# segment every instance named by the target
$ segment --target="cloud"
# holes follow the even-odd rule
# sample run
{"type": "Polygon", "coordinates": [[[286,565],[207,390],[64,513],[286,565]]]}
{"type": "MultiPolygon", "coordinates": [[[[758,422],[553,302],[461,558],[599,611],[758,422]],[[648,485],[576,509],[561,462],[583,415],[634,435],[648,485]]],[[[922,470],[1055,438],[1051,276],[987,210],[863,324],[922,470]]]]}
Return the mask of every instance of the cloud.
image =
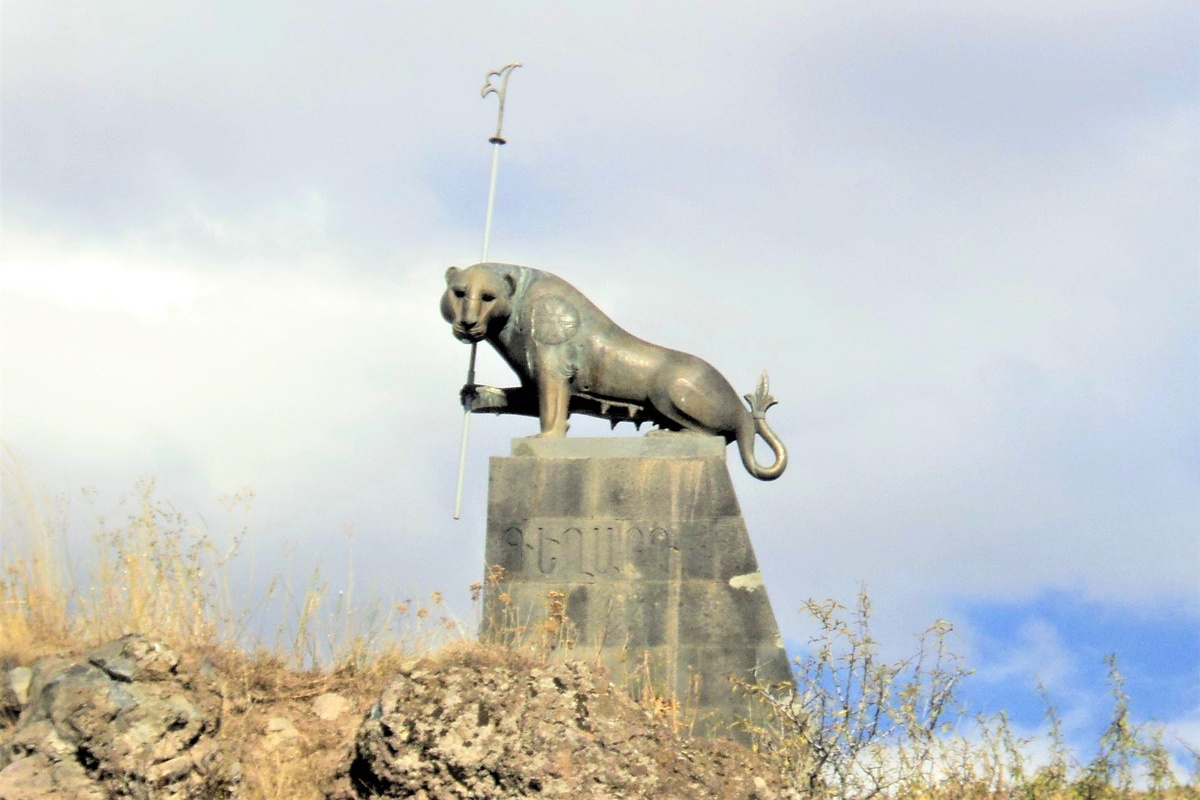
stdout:
{"type": "Polygon", "coordinates": [[[132,269],[116,263],[84,258],[51,267],[44,263],[33,266],[28,262],[7,265],[0,277],[0,287],[6,291],[38,298],[70,312],[87,311],[115,311],[133,314],[145,321],[160,317],[174,311],[186,311],[196,296],[195,281],[185,273],[168,273],[151,269],[132,269]]]}

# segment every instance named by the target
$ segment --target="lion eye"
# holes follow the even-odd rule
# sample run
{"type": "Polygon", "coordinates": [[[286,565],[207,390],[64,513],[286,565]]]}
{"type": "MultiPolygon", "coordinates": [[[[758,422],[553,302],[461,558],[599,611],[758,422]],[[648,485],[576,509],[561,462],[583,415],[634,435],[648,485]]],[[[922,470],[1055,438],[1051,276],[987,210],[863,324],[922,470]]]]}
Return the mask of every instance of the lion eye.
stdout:
{"type": "Polygon", "coordinates": [[[484,293],[482,296],[482,300],[485,302],[492,302],[495,300],[495,296],[489,293],[484,293]]]}

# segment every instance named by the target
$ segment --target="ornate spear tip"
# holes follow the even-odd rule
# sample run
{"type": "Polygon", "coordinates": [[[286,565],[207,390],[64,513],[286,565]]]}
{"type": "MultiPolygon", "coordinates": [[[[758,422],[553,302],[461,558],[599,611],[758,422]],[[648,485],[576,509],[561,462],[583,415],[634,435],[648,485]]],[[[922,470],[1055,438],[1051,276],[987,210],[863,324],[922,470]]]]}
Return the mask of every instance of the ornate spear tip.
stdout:
{"type": "Polygon", "coordinates": [[[484,86],[481,90],[481,97],[485,97],[491,93],[496,93],[503,97],[509,73],[514,69],[524,65],[520,62],[513,62],[496,71],[489,72],[486,77],[484,86]],[[502,84],[499,88],[492,84],[492,78],[502,78],[502,84]]]}
{"type": "Polygon", "coordinates": [[[498,96],[499,104],[497,126],[495,134],[489,138],[489,143],[500,145],[507,143],[502,135],[503,113],[508,81],[513,69],[524,65],[520,62],[513,62],[497,71],[488,72],[485,83],[481,91],[481,97],[485,98],[490,94],[494,93],[498,96]],[[498,87],[492,83],[492,78],[500,78],[500,83],[498,87]]]}

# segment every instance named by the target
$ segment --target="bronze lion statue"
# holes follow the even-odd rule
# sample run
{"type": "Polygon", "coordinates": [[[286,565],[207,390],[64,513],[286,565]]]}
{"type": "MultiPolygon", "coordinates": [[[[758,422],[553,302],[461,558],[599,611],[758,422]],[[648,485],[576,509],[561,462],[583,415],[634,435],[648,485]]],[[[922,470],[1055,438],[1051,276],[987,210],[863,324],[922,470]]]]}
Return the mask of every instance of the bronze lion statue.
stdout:
{"type": "Polygon", "coordinates": [[[748,410],[728,381],[712,366],[696,356],[646,342],[626,332],[569,283],[551,273],[523,266],[489,262],[447,270],[440,311],[458,339],[472,344],[487,340],[521,379],[521,387],[501,389],[467,383],[461,397],[468,411],[521,414],[539,417],[542,437],[561,437],[567,433],[569,413],[583,413],[612,421],[650,422],[662,429],[723,436],[727,443],[736,441],[743,463],[750,474],[765,481],[780,477],[787,465],[787,450],[765,420],[766,410],[777,402],[769,394],[765,372],[754,395],[746,395],[748,410]],[[764,466],[754,458],[755,435],[761,435],[774,453],[774,463],[764,466]]]}

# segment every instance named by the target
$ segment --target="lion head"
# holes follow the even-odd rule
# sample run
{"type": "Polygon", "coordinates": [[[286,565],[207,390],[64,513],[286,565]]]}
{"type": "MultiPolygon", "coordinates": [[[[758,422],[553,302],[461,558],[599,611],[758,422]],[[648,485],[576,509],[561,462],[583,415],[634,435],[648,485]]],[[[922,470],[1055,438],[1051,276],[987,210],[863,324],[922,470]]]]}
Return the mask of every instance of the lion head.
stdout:
{"type": "Polygon", "coordinates": [[[448,268],[446,275],[447,288],[442,298],[441,305],[442,317],[452,325],[454,336],[464,342],[474,343],[483,340],[492,332],[497,331],[504,326],[512,312],[511,302],[516,286],[514,278],[483,264],[477,264],[461,270],[453,266],[448,268]]]}

